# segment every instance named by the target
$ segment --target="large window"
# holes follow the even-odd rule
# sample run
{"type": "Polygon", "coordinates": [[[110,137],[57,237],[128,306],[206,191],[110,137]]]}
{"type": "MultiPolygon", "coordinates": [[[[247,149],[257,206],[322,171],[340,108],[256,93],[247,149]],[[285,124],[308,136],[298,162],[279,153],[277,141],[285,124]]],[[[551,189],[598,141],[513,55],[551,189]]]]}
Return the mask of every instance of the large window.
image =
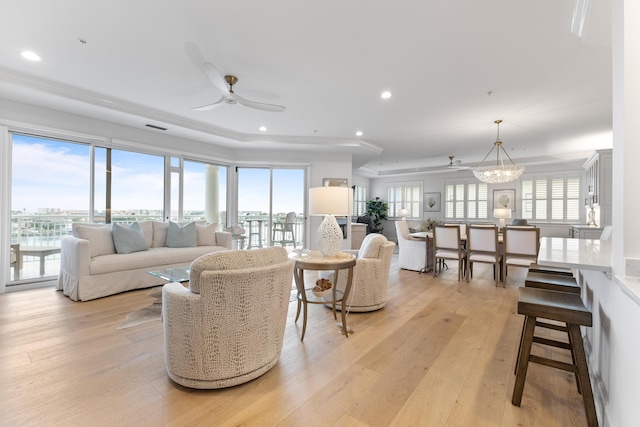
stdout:
{"type": "Polygon", "coordinates": [[[480,182],[458,182],[454,183],[445,183],[445,219],[464,220],[484,220],[488,218],[488,184],[480,182]]]}
{"type": "Polygon", "coordinates": [[[399,213],[400,209],[408,209],[410,212],[408,218],[421,218],[421,206],[422,184],[421,182],[412,182],[408,183],[403,183],[391,184],[387,186],[388,217],[400,217],[399,213]]]}
{"type": "Polygon", "coordinates": [[[71,233],[73,222],[128,223],[136,221],[171,219],[185,221],[197,219],[217,223],[219,228],[225,228],[227,167],[189,161],[160,154],[143,153],[101,146],[97,141],[73,141],[16,133],[12,133],[11,196],[11,234],[12,256],[21,258],[10,270],[12,284],[50,279],[59,272],[61,238],[71,233]]]}
{"type": "Polygon", "coordinates": [[[557,177],[531,178],[522,180],[521,184],[522,196],[522,217],[531,220],[559,222],[574,222],[579,220],[580,212],[580,180],[578,176],[569,176],[565,177],[557,177]]]}
{"type": "Polygon", "coordinates": [[[367,188],[363,186],[355,185],[353,187],[353,216],[361,216],[365,215],[366,211],[367,193],[367,188]]]}

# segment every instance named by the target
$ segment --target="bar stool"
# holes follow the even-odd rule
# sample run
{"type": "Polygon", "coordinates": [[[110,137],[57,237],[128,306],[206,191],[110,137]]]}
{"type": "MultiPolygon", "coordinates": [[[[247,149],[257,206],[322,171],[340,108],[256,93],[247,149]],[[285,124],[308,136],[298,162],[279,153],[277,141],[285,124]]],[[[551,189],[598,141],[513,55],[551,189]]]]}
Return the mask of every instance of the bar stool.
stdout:
{"type": "Polygon", "coordinates": [[[525,316],[523,333],[521,341],[516,369],[516,377],[512,399],[512,404],[520,407],[529,362],[536,363],[572,372],[576,375],[580,392],[582,393],[588,426],[598,427],[594,398],[592,391],[587,362],[579,326],[592,326],[592,314],[584,305],[579,295],[572,293],[527,287],[519,288],[518,307],[518,313],[525,316]],[[549,339],[534,337],[534,332],[537,318],[553,320],[565,323],[569,339],[569,344],[549,339]],[[536,355],[531,355],[531,349],[533,342],[544,345],[572,350],[573,363],[570,364],[536,355]]]}
{"type": "Polygon", "coordinates": [[[550,266],[540,265],[535,263],[529,264],[529,271],[540,272],[544,273],[562,275],[569,276],[573,277],[573,273],[570,268],[550,266]]]}
{"type": "Polygon", "coordinates": [[[573,276],[569,276],[562,274],[556,274],[534,271],[530,270],[527,274],[525,281],[525,287],[530,287],[564,292],[568,292],[580,295],[581,289],[576,280],[573,276]]]}

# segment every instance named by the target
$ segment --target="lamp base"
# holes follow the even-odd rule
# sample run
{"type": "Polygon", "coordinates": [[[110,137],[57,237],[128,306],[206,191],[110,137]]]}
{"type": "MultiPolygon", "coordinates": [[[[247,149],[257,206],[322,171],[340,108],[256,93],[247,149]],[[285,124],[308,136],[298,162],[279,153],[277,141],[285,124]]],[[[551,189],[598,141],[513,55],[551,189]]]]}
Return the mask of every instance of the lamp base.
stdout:
{"type": "Polygon", "coordinates": [[[320,250],[323,256],[336,256],[341,251],[343,238],[343,234],[341,229],[333,215],[326,215],[323,220],[317,231],[317,242],[320,250]]]}

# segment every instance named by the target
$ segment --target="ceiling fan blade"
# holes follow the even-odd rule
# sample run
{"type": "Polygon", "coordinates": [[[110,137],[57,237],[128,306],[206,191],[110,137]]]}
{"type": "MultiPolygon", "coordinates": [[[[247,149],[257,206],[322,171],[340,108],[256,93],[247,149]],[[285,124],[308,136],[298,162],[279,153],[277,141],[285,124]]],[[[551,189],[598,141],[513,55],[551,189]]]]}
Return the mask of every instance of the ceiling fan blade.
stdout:
{"type": "Polygon", "coordinates": [[[204,72],[215,88],[219,90],[222,95],[228,95],[230,92],[228,87],[223,77],[213,64],[209,62],[205,62],[203,66],[204,72]]]}
{"type": "Polygon", "coordinates": [[[215,108],[219,106],[224,104],[224,100],[225,98],[223,95],[219,100],[214,103],[205,105],[198,107],[192,108],[192,110],[197,111],[207,111],[215,108]]]}
{"type": "Polygon", "coordinates": [[[248,100],[234,93],[231,93],[230,96],[234,98],[237,102],[244,106],[265,111],[272,112],[281,112],[287,109],[283,106],[272,104],[262,103],[248,100]]]}

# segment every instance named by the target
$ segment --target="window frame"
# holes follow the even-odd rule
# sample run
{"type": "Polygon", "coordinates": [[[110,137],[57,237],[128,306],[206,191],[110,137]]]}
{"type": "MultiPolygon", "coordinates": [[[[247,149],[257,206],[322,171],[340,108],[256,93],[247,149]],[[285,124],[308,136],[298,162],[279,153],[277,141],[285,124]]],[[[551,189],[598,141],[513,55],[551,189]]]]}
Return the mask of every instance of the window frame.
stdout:
{"type": "Polygon", "coordinates": [[[387,198],[386,202],[388,205],[388,219],[401,219],[397,212],[401,209],[409,209],[411,214],[405,217],[407,219],[422,219],[423,189],[423,181],[407,181],[403,182],[387,183],[385,186],[385,193],[387,198]],[[415,197],[408,201],[406,199],[408,192],[414,193],[417,197],[417,201],[415,197]],[[393,200],[391,192],[393,189],[393,200]]]}
{"type": "Polygon", "coordinates": [[[521,178],[520,182],[521,200],[521,217],[530,221],[547,223],[570,224],[574,224],[577,222],[582,222],[581,197],[583,185],[580,172],[574,172],[572,173],[546,174],[544,175],[532,175],[521,178]],[[554,181],[562,180],[562,198],[554,197],[554,181]],[[575,197],[568,197],[569,186],[567,182],[572,179],[572,184],[578,186],[575,197]],[[562,219],[557,219],[557,212],[554,211],[554,206],[558,206],[554,201],[562,200],[562,219]],[[545,197],[535,197],[539,191],[537,186],[544,181],[544,187],[545,197]],[[538,211],[543,201],[544,201],[545,218],[538,218],[538,211]],[[525,184],[531,181],[531,197],[527,197],[528,192],[525,192],[525,184]],[[575,209],[577,216],[576,218],[568,218],[568,214],[571,209],[575,209]],[[576,205],[572,208],[568,205],[571,200],[576,205]],[[527,209],[527,204],[531,204],[530,213],[527,209]]]}
{"type": "Polygon", "coordinates": [[[473,179],[466,179],[462,180],[450,180],[444,182],[444,190],[443,215],[443,219],[447,221],[465,221],[469,222],[489,220],[489,199],[490,189],[489,184],[473,179]],[[475,210],[476,214],[474,218],[469,217],[470,205],[472,202],[475,206],[475,210]],[[473,199],[469,198],[470,184],[475,186],[474,192],[475,194],[473,199]],[[450,201],[448,191],[452,185],[454,189],[454,199],[450,201]],[[481,198],[481,188],[485,188],[485,197],[481,198]],[[457,211],[461,205],[462,209],[462,216],[458,215],[457,211]],[[462,198],[458,197],[460,186],[462,186],[462,198]],[[483,210],[482,205],[484,205],[485,216],[480,215],[483,210]],[[448,212],[451,208],[453,215],[448,217],[448,212]]]}

